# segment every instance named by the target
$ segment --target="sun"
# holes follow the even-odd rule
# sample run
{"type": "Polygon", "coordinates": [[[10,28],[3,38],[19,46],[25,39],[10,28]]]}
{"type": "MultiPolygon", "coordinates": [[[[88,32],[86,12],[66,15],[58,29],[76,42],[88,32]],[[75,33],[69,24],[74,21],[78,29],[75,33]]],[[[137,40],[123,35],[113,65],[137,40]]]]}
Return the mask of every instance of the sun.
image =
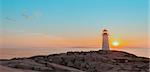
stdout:
{"type": "Polygon", "coordinates": [[[114,46],[119,46],[120,43],[117,41],[113,41],[112,44],[114,46]]]}

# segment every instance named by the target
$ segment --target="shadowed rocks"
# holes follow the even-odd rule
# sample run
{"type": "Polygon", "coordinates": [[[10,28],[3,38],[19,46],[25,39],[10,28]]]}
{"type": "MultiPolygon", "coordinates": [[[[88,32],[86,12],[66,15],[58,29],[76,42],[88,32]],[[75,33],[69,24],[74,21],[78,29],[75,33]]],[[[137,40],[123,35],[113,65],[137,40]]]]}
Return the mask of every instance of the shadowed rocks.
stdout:
{"type": "Polygon", "coordinates": [[[104,51],[100,50],[100,51],[80,52],[70,52],[58,54],[54,54],[45,56],[43,55],[35,56],[27,58],[16,58],[9,60],[3,60],[1,58],[0,63],[1,65],[10,67],[14,68],[23,69],[33,70],[43,72],[73,72],[70,70],[74,70],[78,72],[84,72],[82,71],[89,72],[149,72],[149,63],[150,59],[149,58],[141,57],[137,57],[136,55],[130,54],[126,52],[118,51],[104,51]],[[55,65],[56,64],[58,65],[55,65]]]}

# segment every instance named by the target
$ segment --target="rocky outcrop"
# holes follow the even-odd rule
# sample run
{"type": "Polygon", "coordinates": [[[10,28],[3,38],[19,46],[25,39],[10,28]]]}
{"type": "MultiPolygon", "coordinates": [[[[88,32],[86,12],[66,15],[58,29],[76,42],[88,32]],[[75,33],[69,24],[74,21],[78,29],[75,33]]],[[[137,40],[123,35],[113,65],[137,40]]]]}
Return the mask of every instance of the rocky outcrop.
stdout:
{"type": "Polygon", "coordinates": [[[4,66],[1,66],[0,64],[0,72],[39,72],[37,71],[30,70],[18,69],[12,68],[4,66]]]}
{"type": "Polygon", "coordinates": [[[10,67],[15,68],[22,69],[33,70],[43,72],[79,72],[84,72],[82,71],[89,72],[149,72],[149,63],[150,59],[148,58],[143,57],[139,57],[135,56],[135,55],[120,51],[104,51],[100,50],[100,51],[81,52],[70,52],[59,54],[54,54],[46,56],[35,56],[27,58],[14,58],[10,60],[7,60],[1,59],[0,62],[1,65],[10,67]],[[53,64],[57,64],[58,65],[53,65],[53,64]],[[71,71],[72,70],[74,71],[71,71]]]}

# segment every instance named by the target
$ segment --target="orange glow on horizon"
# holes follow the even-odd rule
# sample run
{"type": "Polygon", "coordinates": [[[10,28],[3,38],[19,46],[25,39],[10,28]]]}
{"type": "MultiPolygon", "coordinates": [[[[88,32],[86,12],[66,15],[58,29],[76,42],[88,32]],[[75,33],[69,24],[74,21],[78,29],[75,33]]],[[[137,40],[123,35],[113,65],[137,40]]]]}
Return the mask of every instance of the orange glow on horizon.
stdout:
{"type": "MultiPolygon", "coordinates": [[[[99,37],[90,37],[84,38],[86,37],[82,38],[71,38],[55,37],[51,37],[44,35],[39,35],[41,36],[35,35],[36,36],[32,35],[34,36],[13,36],[3,37],[3,42],[0,44],[3,46],[8,46],[13,47],[11,46],[22,47],[48,47],[46,48],[55,47],[61,47],[59,48],[63,47],[61,48],[66,47],[86,47],[84,48],[89,47],[98,47],[100,48],[102,43],[101,42],[101,38],[99,37]]],[[[110,38],[109,40],[110,48],[118,48],[133,47],[139,47],[143,48],[144,46],[144,48],[148,46],[146,45],[148,45],[146,40],[142,38],[128,38],[120,39],[122,38],[115,40],[117,39],[110,38]],[[112,45],[113,40],[114,41],[118,41],[119,43],[119,45],[117,46],[112,45]]]]}

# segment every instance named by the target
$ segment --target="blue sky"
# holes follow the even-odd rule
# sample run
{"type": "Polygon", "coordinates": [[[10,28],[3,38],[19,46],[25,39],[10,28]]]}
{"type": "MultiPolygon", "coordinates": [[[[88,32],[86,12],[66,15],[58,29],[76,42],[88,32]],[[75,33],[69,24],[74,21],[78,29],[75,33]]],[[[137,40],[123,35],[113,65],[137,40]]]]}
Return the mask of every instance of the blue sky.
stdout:
{"type": "Polygon", "coordinates": [[[0,12],[2,12],[1,18],[2,18],[1,22],[3,31],[2,32],[8,36],[30,34],[34,33],[47,34],[49,35],[62,37],[69,38],[81,38],[96,37],[100,36],[100,30],[103,28],[108,28],[110,31],[111,35],[117,38],[119,37],[131,39],[135,36],[139,39],[141,38],[145,40],[142,41],[146,41],[143,43],[146,43],[147,32],[147,28],[148,4],[148,0],[1,0],[2,4],[2,8],[0,12]]]}

